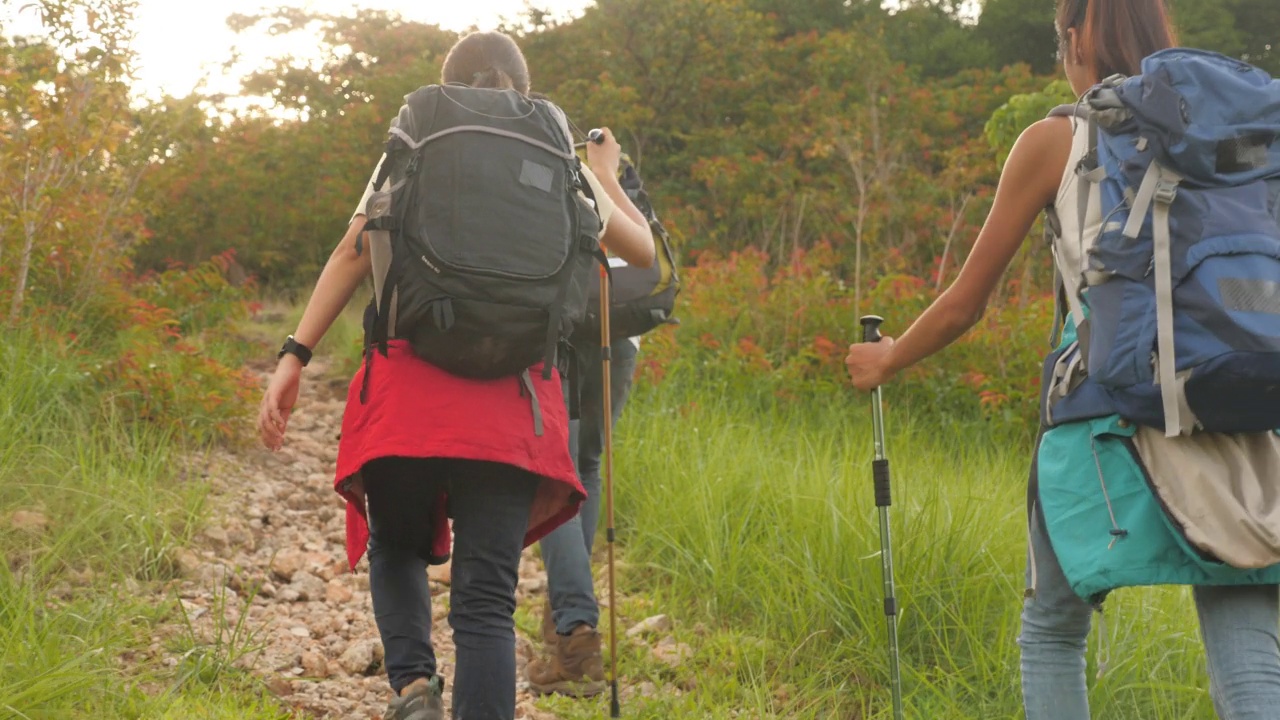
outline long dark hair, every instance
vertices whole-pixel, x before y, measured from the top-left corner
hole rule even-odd
[[[1074,28],[1080,38],[1081,62],[1100,80],[1118,73],[1128,76],[1139,74],[1142,59],[1159,50],[1175,46],[1177,41],[1164,0],[1057,0],[1056,24],[1061,52],[1068,53],[1067,30]]]
[[[530,88],[530,78],[526,60],[516,43],[510,36],[497,32],[474,32],[460,39],[451,49],[445,59],[442,68],[442,83],[460,83],[479,88],[513,89],[527,96]]]

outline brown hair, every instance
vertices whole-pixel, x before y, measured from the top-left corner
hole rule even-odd
[[[442,83],[460,83],[479,88],[513,89],[527,96],[530,88],[529,72],[525,58],[514,40],[508,35],[498,32],[474,32],[460,39],[450,50],[442,65]]]
[[[1079,59],[1099,81],[1117,73],[1129,76],[1140,74],[1141,59],[1157,51],[1175,46],[1177,41],[1164,0],[1058,0],[1055,24],[1057,29],[1061,53],[1068,53],[1067,29],[1076,29],[1083,57]]]

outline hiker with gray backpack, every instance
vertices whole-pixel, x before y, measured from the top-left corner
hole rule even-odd
[[[1020,637],[1023,694],[1027,720],[1086,720],[1089,716],[1084,654],[1092,617],[1110,591],[1121,587],[1172,584],[1193,586],[1217,714],[1235,720],[1264,720],[1280,712],[1280,437],[1280,164],[1280,82],[1247,63],[1205,51],[1177,47],[1163,0],[1057,0],[1056,26],[1064,71],[1079,101],[1026,128],[1007,159],[989,216],[957,280],[898,338],[851,345],[846,362],[853,385],[867,391],[946,347],[977,323],[1001,276],[1042,210],[1055,262],[1059,315],[1044,366],[1040,423],[1028,493],[1028,568]]]
[[[570,450],[587,497],[579,515],[554,530],[540,541],[539,548],[547,575],[547,593],[540,632],[545,652],[526,666],[526,677],[535,692],[590,698],[606,688],[599,631],[600,608],[595,595],[591,558],[601,507],[603,461],[606,473],[611,469],[609,440],[626,404],[633,378],[642,335],[662,325],[674,323],[673,308],[680,287],[675,257],[667,234],[654,209],[637,169],[624,154],[619,167],[619,182],[648,224],[654,237],[655,262],[647,268],[633,266],[620,257],[609,257],[609,342],[603,342],[599,275],[590,288],[587,317],[571,339],[579,369],[578,418],[570,420]],[[601,368],[606,361],[610,364],[608,397]]]
[[[458,40],[443,62],[441,83],[413,91],[391,124],[384,154],[345,234],[323,270],[296,331],[286,340],[260,409],[259,428],[265,446],[279,449],[310,353],[366,277],[373,280],[364,362],[350,384],[338,452],[335,488],[347,502],[347,554],[352,569],[368,549],[371,596],[393,696],[384,720],[444,720],[443,684],[431,640],[432,608],[425,567],[452,559],[449,619],[456,649],[451,716],[465,720],[512,720],[515,716],[515,595],[521,551],[576,514],[585,496],[568,450],[567,386],[561,378],[570,363],[568,340],[585,317],[589,287],[607,248],[639,268],[653,264],[653,237],[617,180],[620,148],[606,127],[584,164],[576,157],[566,119],[554,103],[529,97],[529,72],[521,51],[508,35],[481,31]]]

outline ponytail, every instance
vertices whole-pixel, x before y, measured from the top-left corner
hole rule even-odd
[[[477,88],[504,89],[513,89],[515,86],[514,82],[508,74],[496,68],[490,67],[473,74],[472,79],[471,86]]]
[[[451,48],[444,61],[441,74],[442,83],[460,83],[479,88],[513,89],[527,96],[530,88],[529,72],[525,58],[512,38],[500,32],[476,32],[463,37]]]

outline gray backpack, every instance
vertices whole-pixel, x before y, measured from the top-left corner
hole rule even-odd
[[[513,90],[478,89],[454,84],[426,86],[410,94],[390,129],[385,154],[367,204],[367,226],[374,280],[374,297],[367,315],[366,377],[376,350],[385,355],[388,339],[406,338],[417,356],[453,374],[482,380],[516,375],[531,393],[528,367],[544,360],[543,378],[550,379],[561,346],[585,316],[588,290],[597,263],[605,260],[598,243],[601,221],[584,194],[591,191],[581,174],[563,112],[548,100],[533,100]]]

